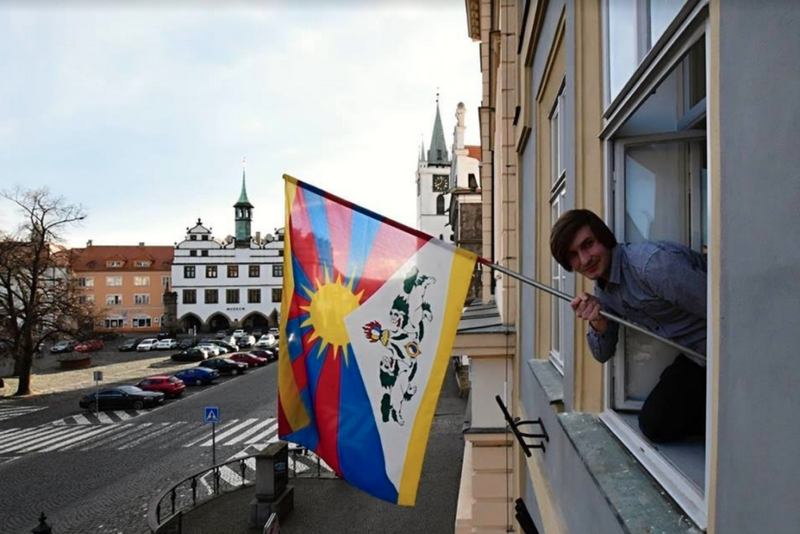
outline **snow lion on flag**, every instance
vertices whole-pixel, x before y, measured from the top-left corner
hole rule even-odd
[[[417,369],[417,358],[421,353],[420,345],[425,333],[424,323],[432,321],[433,316],[430,304],[425,299],[426,288],[437,281],[432,277],[420,274],[415,266],[405,278],[402,293],[395,298],[390,313],[390,326],[385,330],[378,321],[373,321],[362,327],[367,338],[372,343],[380,342],[386,350],[381,360],[379,375],[381,386],[386,390],[381,399],[382,422],[387,423],[391,419],[399,425],[404,425],[402,414],[403,401],[410,401],[417,392],[417,386],[413,384]]]

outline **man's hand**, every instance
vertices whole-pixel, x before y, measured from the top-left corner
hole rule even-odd
[[[595,297],[582,291],[578,296],[573,299],[570,304],[572,308],[575,312],[577,317],[584,320],[589,321],[593,329],[599,333],[603,333],[607,329],[608,324],[606,319],[600,315],[601,307],[600,301]]]

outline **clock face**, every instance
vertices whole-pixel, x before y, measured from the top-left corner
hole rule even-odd
[[[448,189],[448,175],[433,175],[433,191],[438,192],[446,192]]]

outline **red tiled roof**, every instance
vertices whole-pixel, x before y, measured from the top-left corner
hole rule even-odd
[[[99,245],[82,248],[71,249],[71,253],[73,257],[73,270],[77,272],[106,271],[112,270],[119,271],[170,271],[175,249],[171,246],[105,246]],[[134,267],[134,260],[151,259],[151,267]],[[122,268],[110,268],[105,265],[108,260],[124,261]]]
[[[480,161],[481,161],[481,147],[479,146],[469,145],[465,145],[465,147],[468,151],[468,156],[476,159]]]

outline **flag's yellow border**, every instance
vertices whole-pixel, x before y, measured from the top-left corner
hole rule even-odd
[[[292,268],[291,254],[290,216],[296,193],[297,181],[288,175],[284,175],[286,200],[284,233],[283,282],[280,323],[278,375],[278,387],[281,406],[292,431],[296,431],[309,425],[311,420],[302,402],[297,384],[294,376],[288,349],[288,342],[286,331],[292,296],[294,292],[294,280]]]

